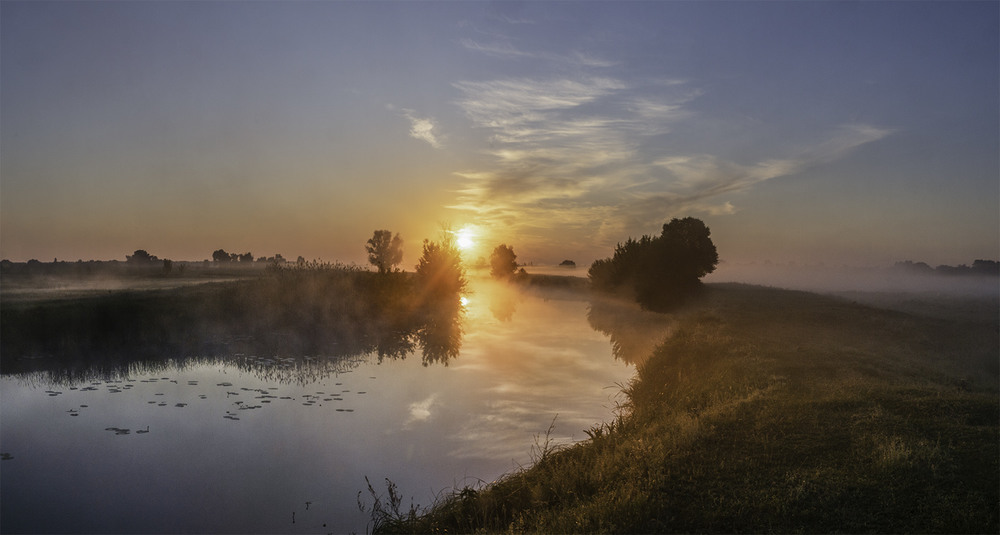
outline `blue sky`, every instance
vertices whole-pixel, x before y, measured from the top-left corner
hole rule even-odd
[[[475,231],[478,245],[469,255],[485,255],[500,242],[512,244],[520,259],[556,263],[567,257],[585,265],[630,236],[652,233],[672,217],[695,216],[707,221],[723,261],[885,265],[904,259],[951,264],[1000,256],[999,2],[532,2],[526,3],[374,2],[3,2],[0,12],[0,257],[12,259],[118,259],[140,247],[164,258],[199,260],[217,249],[364,263],[363,244],[376,228],[398,231],[408,244],[404,267],[415,265],[421,239],[437,237],[442,223]]]

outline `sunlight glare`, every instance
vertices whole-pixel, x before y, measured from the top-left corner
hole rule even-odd
[[[470,250],[475,244],[473,240],[474,234],[473,230],[467,226],[456,232],[456,242],[455,242],[459,249],[464,250]]]

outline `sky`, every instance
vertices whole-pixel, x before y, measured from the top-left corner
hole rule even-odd
[[[215,250],[366,264],[364,244],[376,228],[398,232],[405,241],[404,269],[417,264],[422,240],[465,228],[471,240],[470,257],[486,256],[499,243],[511,244],[521,262],[589,264],[629,237],[657,233],[671,217],[698,217],[708,225],[724,266],[766,262],[864,266],[890,265],[900,259],[953,265],[1000,257],[1000,2],[407,2],[58,2],[0,2],[0,257],[15,260],[120,259],[138,249],[176,260],[205,260]]]

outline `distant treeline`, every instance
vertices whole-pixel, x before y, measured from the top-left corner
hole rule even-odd
[[[913,274],[926,274],[957,275],[961,276],[966,275],[1000,276],[1000,262],[989,260],[976,259],[971,266],[963,264],[956,266],[944,265],[940,265],[934,268],[924,262],[902,261],[894,264],[893,270]]]
[[[200,274],[209,274],[216,276],[239,271],[258,270],[262,271],[273,263],[250,263],[228,262],[223,264],[207,261],[174,261],[167,259],[158,259],[154,262],[137,263],[117,260],[100,261],[96,260],[67,262],[67,261],[42,262],[35,260],[24,262],[0,261],[0,275],[8,279],[37,277],[88,278],[134,276],[142,277],[157,276],[190,276]]]

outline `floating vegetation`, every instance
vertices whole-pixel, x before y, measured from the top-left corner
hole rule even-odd
[[[126,435],[130,433],[130,430],[126,428],[110,427],[104,429],[107,431],[111,431],[115,433],[115,435]]]
[[[0,460],[4,460],[4,461],[8,460],[12,460],[14,457],[9,453],[3,452],[5,453],[0,453]]]

